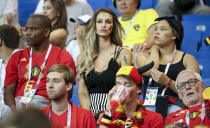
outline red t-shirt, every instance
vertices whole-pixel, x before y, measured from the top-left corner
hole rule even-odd
[[[96,128],[96,125],[95,120],[92,113],[89,111],[85,109],[79,107],[75,105],[70,101],[69,103],[71,104],[71,123],[70,127],[73,128]],[[67,117],[68,111],[67,111],[60,115],[56,115],[52,110],[50,119],[54,128],[67,128]],[[42,110],[49,118],[49,113],[51,108],[51,105],[48,106],[42,109]]]
[[[183,110],[179,110],[168,115],[165,121],[165,125],[170,124],[176,124],[183,127],[186,126],[187,126],[186,121],[186,116],[188,109],[189,111],[189,118],[190,128],[195,128],[193,127],[198,126],[202,124],[201,122],[202,105],[200,105],[202,104],[198,105],[194,107],[186,108],[181,109]],[[210,124],[210,100],[206,100],[205,103],[205,115],[203,123],[203,126],[208,126],[209,128]]]
[[[10,59],[8,63],[6,68],[5,87],[17,81],[18,81],[18,83],[16,91],[16,97],[19,96],[23,96],[25,87],[28,81],[29,65],[30,47],[29,47],[24,50],[19,51],[13,54]],[[74,73],[76,74],[74,61],[73,60],[70,54],[66,51],[54,46],[52,46],[52,48],[47,60],[44,68],[42,72],[43,73],[38,88],[36,92],[36,95],[40,95],[49,100],[47,95],[46,88],[46,79],[47,71],[52,65],[57,64],[64,64],[72,69],[73,69]],[[41,67],[43,64],[45,56],[47,52],[47,50],[41,54],[37,54],[33,53],[32,56],[32,69],[31,74],[32,72],[30,83],[29,85],[32,85],[33,87],[34,88],[37,81],[41,72]]]
[[[58,115],[52,111],[51,113],[51,117],[50,118],[53,128],[67,128],[67,121],[68,109],[67,111],[63,113],[60,115]]]

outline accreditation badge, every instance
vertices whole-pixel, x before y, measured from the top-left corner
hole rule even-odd
[[[150,105],[155,105],[157,97],[158,92],[158,88],[156,87],[148,87],[146,91],[146,96],[145,97],[144,104],[145,106]]]
[[[25,92],[24,93],[24,94],[21,98],[20,103],[28,104],[32,99],[35,94],[36,90],[37,89],[33,89],[27,88]]]

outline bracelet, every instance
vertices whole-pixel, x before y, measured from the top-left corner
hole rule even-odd
[[[168,87],[172,85],[173,80],[171,79],[170,78],[168,85],[167,83]]]

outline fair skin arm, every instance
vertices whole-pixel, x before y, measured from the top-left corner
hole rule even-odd
[[[124,66],[128,65],[132,65],[132,52],[130,50],[126,49],[122,49],[121,56],[120,54],[121,67]]]
[[[161,72],[156,69],[152,69],[151,72],[150,71],[153,80],[160,84],[167,85],[169,84],[170,78],[162,72]],[[176,93],[177,93],[177,91],[175,87],[175,82],[173,79],[172,82],[169,88]]]
[[[87,87],[84,82],[83,78],[80,78],[78,81],[78,94],[79,100],[81,107],[86,109],[89,110],[90,104],[89,93]]]
[[[83,78],[78,78],[78,94],[79,100],[81,107],[86,109],[89,110],[90,104],[89,92],[88,91],[87,86],[86,86]],[[81,54],[80,56],[79,54],[77,61],[77,65],[81,64],[80,63]],[[79,66],[77,67],[78,69],[79,71]]]
[[[107,111],[111,111],[110,103],[111,99],[111,98],[113,95],[113,94],[117,92],[117,86],[115,86],[109,91],[107,99],[106,110],[109,110],[104,112],[106,113],[104,114],[109,115],[109,112]],[[99,128],[109,128],[103,125],[99,125]],[[99,120],[101,118],[102,114],[101,112],[101,114]]]
[[[54,30],[50,33],[50,38],[49,39],[50,43],[52,43],[62,48],[64,48],[66,44],[67,32],[65,29],[61,28]]]
[[[159,51],[158,46],[154,45],[153,45],[151,49],[150,54],[147,52],[143,52],[139,53],[136,59],[136,63],[138,67],[141,67],[153,61],[154,61],[154,65],[152,69],[158,69],[159,65]],[[150,70],[144,73],[143,74],[143,75],[150,76]]]
[[[12,106],[16,106],[15,97],[16,90],[17,86],[17,82],[14,83],[9,85],[10,86],[5,87],[4,96],[4,98],[5,104],[11,107]]]
[[[191,54],[186,54],[183,61],[184,65],[187,71],[188,70],[194,71],[200,74],[199,65],[197,61],[194,56],[190,55]]]

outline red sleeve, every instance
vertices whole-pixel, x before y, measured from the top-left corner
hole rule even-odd
[[[17,51],[19,52],[16,52],[12,55],[7,64],[6,69],[6,73],[4,87],[6,87],[11,84],[17,81],[18,79],[18,63],[20,60],[19,61],[20,57],[21,53],[22,55],[22,51]]]
[[[62,51],[60,58],[59,56],[59,61],[57,61],[61,64],[64,64],[72,69],[74,73],[74,76],[76,76],[76,70],[74,61],[72,57],[66,50],[62,50],[61,53]]]
[[[157,116],[153,119],[152,124],[149,128],[162,128],[164,124],[164,121],[161,115],[159,116]]]
[[[166,117],[164,125],[171,124],[172,123],[171,118],[172,118],[172,114],[170,114]]]

